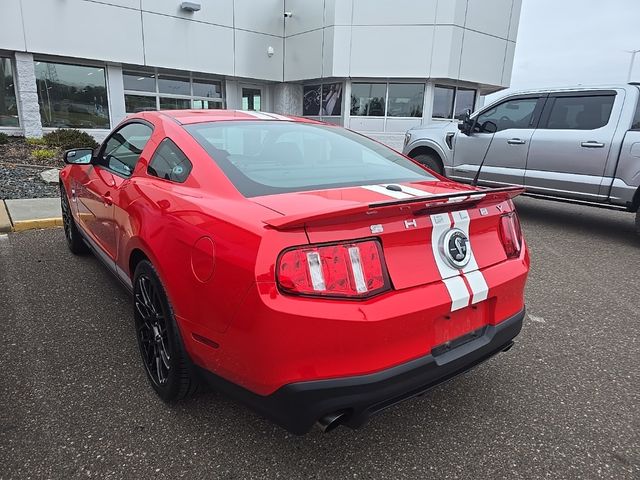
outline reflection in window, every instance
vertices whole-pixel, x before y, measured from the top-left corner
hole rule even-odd
[[[549,117],[546,128],[551,129],[563,129],[590,130],[600,128],[608,124],[615,97],[615,95],[595,95],[593,96],[559,97],[555,99]]]
[[[198,78],[192,78],[191,74],[158,73],[156,69],[147,68],[138,70],[127,70],[123,72],[125,96],[125,105],[127,114],[150,110],[163,109],[215,109],[224,108],[222,89],[222,82],[204,77]]]
[[[158,77],[158,89],[159,93],[178,95],[191,95],[190,86],[190,81],[188,77],[171,76],[160,74]]]
[[[457,89],[455,105],[455,113],[454,118],[459,120],[463,118],[467,110],[473,112],[475,103],[476,90],[458,88],[460,89]]]
[[[181,183],[185,182],[192,168],[192,164],[182,151],[169,138],[165,138],[160,144],[153,156],[147,170],[150,175],[154,176],[175,182]]]
[[[388,104],[387,115],[391,117],[422,117],[422,113],[424,97],[424,84],[389,84]]]
[[[533,115],[538,99],[536,98],[526,98],[524,99],[515,99],[504,102],[478,115],[476,129],[480,132],[489,132],[500,131],[510,129],[523,129],[530,128],[533,119]]]
[[[125,109],[127,113],[137,113],[147,111],[153,111],[157,110],[156,97],[154,96],[133,95],[125,94]]]
[[[436,86],[434,92],[433,111],[432,118],[437,118],[450,119],[453,115],[454,99],[455,89],[451,87]]]
[[[124,126],[110,137],[107,141],[102,154],[102,164],[119,174],[126,176],[130,176],[134,169],[142,152],[152,133],[151,128],[145,124],[135,123],[131,123]]]
[[[19,121],[12,68],[10,59],[0,57],[0,126],[9,127],[15,127],[19,126]]]
[[[104,68],[90,67],[44,62],[35,62],[35,69],[39,104],[43,127],[101,128],[110,128],[105,72]]]
[[[320,116],[321,100],[321,95],[322,87],[319,83],[318,85],[308,85],[304,86],[303,91],[303,116]]]
[[[124,71],[123,74],[124,90],[139,91],[155,93],[156,89],[156,78],[154,73],[140,72],[142,73]]]
[[[358,116],[385,116],[385,106],[386,84],[353,83],[351,94],[351,115]]]
[[[167,110],[186,109],[190,109],[190,99],[174,98],[160,97],[159,102],[160,100],[160,110]]]

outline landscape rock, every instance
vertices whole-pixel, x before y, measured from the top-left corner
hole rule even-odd
[[[45,170],[41,172],[39,174],[41,178],[45,183],[52,184],[57,184],[59,181],[59,172],[60,170],[56,168],[52,168],[52,169]]]

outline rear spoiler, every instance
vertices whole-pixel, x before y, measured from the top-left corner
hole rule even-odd
[[[525,191],[524,187],[516,186],[510,187],[490,188],[482,190],[468,190],[464,191],[415,197],[411,198],[364,204],[338,209],[320,211],[304,214],[284,216],[263,221],[268,225],[278,230],[300,228],[313,223],[330,223],[340,218],[355,216],[363,214],[372,215],[381,211],[393,213],[398,209],[393,207],[411,208],[414,214],[421,214],[432,213],[436,210],[450,209],[452,204],[469,206],[479,202],[488,203],[498,203],[517,196]]]

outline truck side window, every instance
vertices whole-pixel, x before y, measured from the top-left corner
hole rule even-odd
[[[477,116],[477,132],[490,132],[495,124],[495,131],[500,131],[508,129],[522,129],[531,128],[535,109],[538,98],[523,98],[506,101]]]
[[[631,128],[631,130],[640,130],[640,99],[639,99],[637,104],[635,113]]]
[[[554,99],[554,103],[551,109],[545,129],[559,129],[590,130],[600,128],[604,126],[608,123],[611,113],[615,97],[614,95],[597,95],[593,96],[558,97]]]

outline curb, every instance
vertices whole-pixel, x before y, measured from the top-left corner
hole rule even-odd
[[[18,221],[13,224],[12,232],[18,232],[35,229],[45,229],[50,228],[59,227],[63,225],[62,218],[46,218],[44,219],[36,219],[30,220]]]

